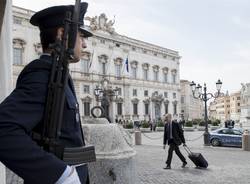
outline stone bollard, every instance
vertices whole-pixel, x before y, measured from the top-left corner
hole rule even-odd
[[[124,130],[122,126],[116,124],[110,123],[104,118],[94,118],[85,120],[84,119],[82,126],[84,134],[85,141],[87,145],[90,144],[95,146],[96,155],[97,161],[88,164],[89,170],[90,184],[136,184],[135,169],[135,158],[136,152],[133,148],[132,137],[128,132]]]
[[[242,149],[245,151],[250,151],[250,135],[248,130],[245,130],[242,136]]]
[[[141,137],[141,131],[140,130],[136,130],[135,133],[135,145],[141,145],[142,144]]]

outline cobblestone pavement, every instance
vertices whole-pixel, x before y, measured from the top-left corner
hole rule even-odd
[[[137,184],[201,184],[250,184],[250,152],[242,151],[241,148],[217,147],[207,147],[203,146],[203,137],[194,141],[187,141],[187,144],[193,152],[200,152],[207,160],[209,164],[208,169],[196,169],[193,163],[187,158],[187,154],[181,145],[180,150],[187,159],[188,163],[187,168],[181,168],[181,162],[174,152],[173,157],[171,170],[164,170],[168,147],[164,151],[162,147],[162,139],[151,140],[147,137],[158,138],[162,137],[163,133],[147,133],[142,136],[142,145],[135,146],[137,153],[136,160],[137,180]],[[185,134],[186,139],[192,139],[197,138],[203,133],[199,131],[187,132]]]
[[[164,170],[168,147],[164,151],[162,147],[163,137],[163,132],[149,133],[142,134],[142,145],[134,147],[137,152],[136,160],[137,184],[209,184],[250,184],[250,152],[242,151],[241,148],[217,147],[203,147],[203,137],[200,136],[204,132],[196,131],[194,132],[185,132],[186,140],[192,140],[197,139],[194,141],[187,141],[187,144],[193,152],[200,152],[207,160],[209,164],[208,169],[196,169],[193,163],[187,158],[188,163],[187,168],[181,169],[181,162],[177,156],[173,153],[172,170]],[[22,180],[7,170],[7,184],[22,184]],[[181,145],[180,150],[186,158],[187,154]]]

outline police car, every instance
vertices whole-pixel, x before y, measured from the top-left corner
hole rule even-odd
[[[242,145],[242,138],[243,130],[238,128],[221,128],[214,131],[210,132],[210,142],[212,146],[228,146],[241,147]]]

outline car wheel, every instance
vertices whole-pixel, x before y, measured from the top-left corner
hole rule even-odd
[[[214,140],[213,138],[211,142],[212,146],[219,146],[220,144],[220,143],[219,139],[215,138]]]

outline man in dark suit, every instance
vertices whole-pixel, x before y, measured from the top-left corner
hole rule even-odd
[[[43,121],[51,69],[53,60],[51,55],[52,51],[50,45],[57,40],[62,40],[62,36],[64,32],[64,23],[66,10],[73,12],[74,6],[70,5],[68,6],[61,6],[51,7],[40,11],[34,14],[30,21],[32,25],[39,27],[43,53],[39,59],[33,61],[26,66],[21,73],[18,78],[16,87],[13,91],[0,105],[0,160],[7,167],[24,179],[24,184],[67,184],[71,183],[78,184],[82,184],[89,183],[88,178],[88,168],[85,162],[76,167],[68,164],[53,154],[42,149],[31,137],[31,133],[35,131],[41,136],[43,127]],[[63,105],[63,116],[62,120],[61,133],[59,137],[60,144],[64,147],[81,147],[85,145],[81,127],[81,122],[79,112],[79,107],[76,96],[72,79],[70,75],[65,87],[65,102]],[[81,55],[81,50],[86,48],[85,38],[93,35],[81,26],[78,30],[73,56],[70,62],[79,62]],[[80,10],[80,16],[79,23],[83,24],[84,15],[86,12],[88,3],[81,3]]]
[[[163,149],[167,148],[166,147],[166,143],[168,143],[169,147],[168,153],[168,157],[166,163],[166,167],[163,169],[171,169],[171,164],[173,152],[175,150],[176,153],[183,163],[182,165],[183,169],[185,167],[187,163],[185,158],[181,153],[179,149],[179,144],[180,146],[183,142],[183,145],[185,145],[185,140],[182,128],[181,128],[180,124],[174,121],[172,121],[172,117],[171,114],[166,114],[165,117],[164,135],[163,144]]]

